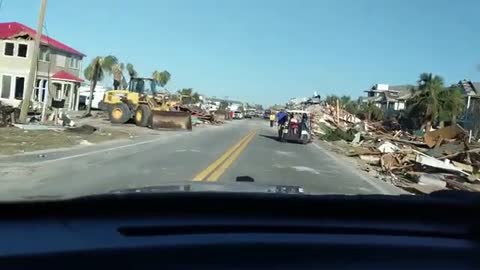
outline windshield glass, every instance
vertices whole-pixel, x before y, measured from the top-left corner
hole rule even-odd
[[[103,1],[85,0],[81,1],[48,1],[42,26],[36,28],[40,1],[35,1],[32,9],[25,9],[25,1],[6,1],[0,7],[0,118],[0,201],[59,199],[126,192],[150,193],[183,192],[232,192],[285,193],[304,196],[377,194],[422,196],[443,190],[480,191],[480,40],[477,21],[480,1],[445,1],[423,0],[415,4],[408,1],[354,0],[294,1],[272,0],[253,1],[179,0]],[[41,32],[40,48],[35,48],[36,32]],[[105,19],[113,11],[119,19]]]

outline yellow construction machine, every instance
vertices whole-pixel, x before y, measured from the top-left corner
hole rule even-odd
[[[181,129],[192,130],[192,122],[190,112],[183,112],[176,110],[175,103],[170,101],[170,94],[158,92],[156,82],[150,78],[132,78],[130,82],[127,90],[111,90],[106,92],[103,101],[108,111],[111,123],[123,124],[127,122],[132,118],[138,126],[146,127],[150,127],[154,129]]]

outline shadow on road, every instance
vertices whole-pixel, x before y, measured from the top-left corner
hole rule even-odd
[[[274,140],[278,142],[280,142],[277,136],[275,136],[259,134],[260,137],[262,137]],[[304,144],[300,141],[294,140],[287,140],[283,142],[286,143],[299,144],[303,145]]]
[[[279,141],[277,136],[265,135],[261,134],[258,136],[270,139],[277,141]]]

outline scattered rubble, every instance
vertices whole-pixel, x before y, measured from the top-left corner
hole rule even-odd
[[[15,123],[19,116],[20,112],[21,111],[17,108],[4,103],[0,102],[0,127],[4,127],[9,126]]]
[[[86,146],[93,145],[93,143],[89,142],[90,141],[83,139],[85,140],[81,140],[79,143],[79,145],[85,145]]]
[[[90,125],[81,125],[83,126],[67,128],[64,130],[67,132],[69,132],[83,134],[91,134],[98,130],[99,129],[95,127]]]
[[[214,125],[218,125],[223,124],[223,120],[222,122],[216,115],[209,112],[209,111],[205,110],[198,106],[192,105],[179,105],[176,109],[180,111],[189,112],[191,113],[192,117],[192,124],[195,126],[203,125],[207,124]]]
[[[122,125],[112,125],[109,120],[107,112],[101,111],[92,111],[92,117],[84,117],[84,111],[58,112],[53,119],[49,117],[45,123],[40,124],[40,117],[29,115],[30,119],[37,119],[34,121],[30,121],[26,124],[20,124],[16,123],[19,114],[19,110],[7,104],[0,104],[0,139],[0,155],[8,155],[55,148],[65,148],[80,145],[84,146],[95,145],[102,142],[123,139],[133,139],[143,135],[146,136],[162,134],[162,131],[154,130],[137,126],[134,123]],[[225,123],[225,119],[224,115],[216,115],[193,105],[182,105],[177,108],[178,110],[191,112],[192,120],[194,126],[218,125]]]
[[[339,146],[344,149],[347,156],[359,158],[363,164],[363,169],[373,176],[395,185],[413,193],[424,194],[444,189],[450,189],[472,191],[480,191],[480,145],[468,144],[468,136],[464,129],[457,125],[449,126],[425,133],[418,131],[411,133],[401,129],[400,124],[394,118],[385,121],[373,122],[359,119],[355,116],[341,109],[337,113],[337,108],[333,106],[317,104],[307,104],[304,109],[310,112],[312,132],[319,139],[336,142],[346,141]]]

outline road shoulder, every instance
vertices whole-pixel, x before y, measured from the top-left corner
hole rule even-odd
[[[358,160],[347,156],[343,153],[343,149],[335,145],[325,141],[319,140],[315,140],[311,143],[314,147],[331,158],[336,161],[336,163],[358,176],[362,180],[364,181],[386,194],[396,195],[401,194],[411,194],[404,190],[382,180],[378,178],[379,176],[376,171],[368,170],[368,166],[362,163]]]

